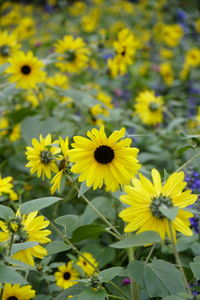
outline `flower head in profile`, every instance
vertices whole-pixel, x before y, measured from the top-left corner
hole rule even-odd
[[[66,264],[62,265],[59,267],[57,272],[55,273],[56,283],[59,287],[66,289],[78,283],[76,280],[79,279],[79,273],[73,267],[72,261],[70,261]]]
[[[42,71],[42,67],[44,66],[43,62],[39,60],[38,59],[37,57],[33,56],[33,54],[30,50],[27,54],[20,52],[9,59],[10,66],[5,70],[6,73],[10,75],[9,79],[11,82],[15,82],[17,87],[27,89],[35,88],[38,82],[44,82],[45,76],[46,75],[44,71]]]
[[[104,182],[107,190],[115,191],[119,188],[119,184],[127,184],[132,179],[139,169],[140,165],[137,159],[138,149],[130,147],[132,140],[129,138],[123,138],[125,134],[125,130],[123,127],[120,131],[115,131],[108,137],[106,136],[103,125],[99,130],[95,129],[95,128],[87,132],[88,139],[81,136],[75,136],[72,146],[74,148],[68,151],[69,160],[76,164],[70,169],[74,173],[80,173],[79,180],[81,182],[86,181],[87,187],[93,186],[93,189],[101,188]]]
[[[16,36],[13,34],[8,34],[8,32],[6,31],[0,31],[0,64],[6,63],[10,57],[16,54],[19,50],[20,46],[17,41]]]
[[[50,179],[51,177],[51,172],[57,173],[58,172],[58,168],[56,162],[54,158],[54,154],[56,154],[60,151],[59,148],[53,146],[52,139],[51,135],[49,133],[44,139],[41,134],[39,142],[38,140],[34,138],[32,139],[32,143],[33,147],[28,146],[25,153],[29,162],[25,166],[31,168],[30,173],[31,171],[31,174],[37,173],[37,177],[38,177],[42,176],[43,180],[45,176]]]
[[[155,92],[150,90],[150,91],[146,91],[140,92],[138,96],[136,98],[135,111],[136,113],[140,118],[144,124],[151,125],[155,125],[161,123],[163,118],[163,100],[161,96],[155,96]]]
[[[54,177],[52,178],[51,183],[52,185],[51,190],[51,194],[54,194],[57,189],[60,190],[60,188],[61,180],[66,171],[67,167],[68,159],[67,152],[69,149],[68,147],[69,141],[67,136],[64,141],[60,136],[59,138],[59,146],[61,150],[61,155],[58,157],[59,161],[58,171]]]
[[[13,256],[14,259],[18,260],[30,265],[34,266],[34,256],[41,259],[47,254],[47,250],[40,245],[39,244],[43,244],[47,243],[51,241],[47,236],[51,234],[50,230],[44,229],[49,225],[49,221],[45,220],[44,216],[37,216],[38,211],[31,212],[27,215],[23,215],[21,216],[19,210],[15,217],[11,220],[7,222],[0,221],[0,229],[2,230],[0,233],[0,242],[5,242],[9,240],[13,236],[14,243],[34,242],[38,242],[38,244],[38,245],[16,252]]]
[[[90,276],[94,275],[95,269],[96,268],[98,267],[98,263],[92,255],[92,254],[87,252],[83,252],[81,257],[80,255],[76,264],[82,268],[82,269],[85,273],[86,274]],[[91,265],[89,263],[90,261]],[[87,259],[84,259],[85,258]]]
[[[66,35],[63,39],[58,41],[55,45],[55,52],[61,55],[57,58],[59,62],[55,64],[61,71],[66,72],[78,72],[82,70],[86,67],[87,67],[89,58],[88,57],[89,53],[89,49],[87,48],[85,43],[82,38],[79,37],[75,38],[74,37],[70,35]]]
[[[20,284],[15,284],[13,285],[6,283],[3,288],[3,291],[2,300],[30,300],[34,298],[35,296],[35,289],[34,291],[30,285],[22,286],[18,285]]]
[[[118,216],[128,223],[125,227],[125,232],[131,232],[136,231],[139,233],[146,231],[155,231],[159,233],[162,239],[165,239],[166,235],[170,237],[169,224],[169,219],[162,213],[162,208],[171,208],[176,207],[178,208],[178,212],[175,218],[171,222],[174,237],[176,231],[183,233],[185,235],[190,236],[193,234],[190,228],[190,223],[189,219],[194,215],[190,212],[183,209],[196,201],[198,196],[192,193],[191,190],[184,190],[187,184],[184,180],[184,172],[178,172],[170,175],[164,184],[162,184],[159,172],[154,168],[151,173],[152,175],[153,182],[152,182],[141,174],[139,174],[139,179],[133,179],[133,186],[125,186],[125,190],[126,194],[121,196],[119,199],[130,207],[124,209]]]

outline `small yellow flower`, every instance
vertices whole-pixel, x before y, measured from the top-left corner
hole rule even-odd
[[[58,56],[58,61],[60,62],[56,63],[56,65],[61,71],[66,72],[77,72],[81,71],[85,68],[87,67],[89,58],[88,57],[89,53],[90,53],[88,48],[86,47],[86,43],[84,42],[82,38],[79,37],[75,38],[74,37],[70,35],[66,35],[63,39],[58,41],[55,45],[55,53],[60,54],[59,58]]]
[[[139,94],[136,98],[135,111],[136,113],[140,118],[144,124],[151,125],[155,125],[161,123],[163,118],[163,113],[162,115],[163,107],[163,101],[161,96],[155,96],[154,91],[144,91],[139,93]]]
[[[17,125],[13,126],[12,130],[9,136],[9,140],[12,142],[14,142],[18,140],[21,136],[21,125],[19,124],[15,124]]]
[[[58,172],[58,168],[55,161],[54,156],[54,154],[56,154],[60,151],[59,148],[53,147],[52,144],[52,138],[50,134],[48,134],[44,139],[41,134],[40,137],[40,141],[39,141],[34,138],[32,139],[32,143],[33,147],[26,147],[26,151],[25,153],[29,162],[25,166],[31,168],[30,173],[31,171],[31,174],[37,173],[37,177],[43,176],[42,177],[43,181],[45,176],[50,179],[51,177],[51,172],[57,173]]]
[[[19,51],[20,45],[21,44],[18,44],[16,37],[14,34],[8,34],[8,32],[6,31],[0,31],[0,64],[6,63],[10,57],[14,55]]]
[[[57,272],[55,273],[56,283],[59,287],[66,289],[78,283],[76,280],[79,279],[79,273],[73,268],[72,261],[67,262],[69,263],[63,265],[59,267]]]
[[[160,66],[160,73],[162,76],[167,86],[168,84],[168,86],[172,85],[173,81],[174,81],[174,77],[172,68],[170,63],[168,62],[164,62],[166,63],[162,63]]]
[[[17,87],[20,87],[26,89],[35,88],[38,82],[44,82],[45,76],[45,72],[41,70],[43,66],[44,66],[42,62],[35,57],[33,55],[31,51],[30,50],[27,54],[20,52],[16,55],[9,59],[10,66],[5,70],[6,74],[10,74],[9,80],[16,83]]]
[[[98,267],[98,263],[94,258],[91,253],[85,252],[82,253],[82,255],[88,260],[86,260],[81,256],[80,255],[76,264],[81,267],[84,272],[88,275],[90,276],[94,274],[95,271],[96,270],[94,269]],[[87,262],[89,261],[92,265],[91,265]]]

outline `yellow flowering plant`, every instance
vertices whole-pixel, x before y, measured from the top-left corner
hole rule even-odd
[[[199,23],[197,2],[183,1],[166,1],[95,0],[87,1],[38,0],[34,1],[0,1],[0,253],[0,299],[7,300],[55,299],[94,300],[176,300],[199,300],[199,246],[200,218],[199,207],[200,182],[199,151],[200,113],[199,82],[200,74]]]

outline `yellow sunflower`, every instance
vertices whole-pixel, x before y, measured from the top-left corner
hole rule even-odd
[[[35,58],[30,50],[27,54],[20,52],[16,55],[9,59],[9,63],[12,64],[4,71],[8,74],[10,74],[10,78],[8,79],[12,82],[15,82],[17,87],[22,87],[20,88],[28,89],[35,88],[38,82],[44,82],[45,76],[45,72],[41,70],[44,65],[36,56]]]
[[[40,141],[34,138],[32,139],[32,143],[33,147],[26,147],[26,151],[25,153],[29,162],[26,165],[26,167],[30,167],[32,169],[30,170],[31,174],[33,174],[37,172],[37,177],[38,177],[42,176],[43,180],[45,176],[50,179],[51,177],[51,172],[57,173],[58,172],[58,168],[56,164],[56,162],[53,155],[57,153],[60,151],[57,147],[53,147],[52,144],[52,138],[50,134],[48,134],[44,139],[41,134],[40,137]]]
[[[140,92],[138,96],[136,98],[135,111],[136,113],[140,118],[144,124],[151,125],[155,125],[161,123],[163,119],[163,112],[162,114],[163,108],[163,100],[161,96],[155,96],[155,95],[154,91],[150,91],[146,90],[147,91]]]
[[[175,237],[176,230],[182,233],[185,235],[190,236],[193,234],[191,229],[189,220],[193,215],[192,213],[184,210],[183,208],[193,204],[197,200],[198,196],[191,193],[191,190],[185,190],[186,184],[187,184],[184,180],[184,172],[178,172],[169,176],[166,183],[162,184],[159,172],[154,168],[151,173],[152,175],[153,183],[141,174],[139,175],[139,179],[133,179],[133,186],[125,186],[125,191],[127,194],[121,196],[119,199],[130,207],[124,209],[118,216],[128,223],[125,228],[125,232],[131,232],[136,231],[139,233],[150,230],[158,232],[163,240],[167,234],[170,238],[170,233],[168,224],[168,220],[162,212],[160,208],[169,208],[178,207],[178,214],[172,222],[172,229]]]
[[[59,168],[59,171],[52,179],[50,183],[52,184],[51,190],[51,194],[54,194],[57,189],[60,190],[60,186],[62,177],[64,174],[66,170],[67,166],[68,159],[67,154],[67,152],[69,149],[68,145],[69,143],[68,137],[64,138],[66,139],[64,141],[60,136],[59,138],[59,144],[61,151],[62,155],[60,155],[59,160],[60,160],[58,170]]]
[[[86,181],[87,187],[93,186],[93,189],[101,188],[104,182],[105,183],[107,190],[115,191],[119,188],[119,184],[128,184],[140,168],[137,158],[138,149],[129,147],[133,141],[129,138],[122,139],[125,134],[125,129],[123,128],[119,131],[114,131],[107,139],[107,137],[104,131],[104,127],[102,126],[99,131],[95,128],[87,132],[87,135],[90,139],[85,138],[80,136],[76,136],[73,138],[75,143],[71,144],[74,149],[69,150],[68,153],[70,161],[76,164],[70,169],[74,173],[80,173],[79,180],[81,182]]]
[[[88,260],[88,261],[87,262],[82,256],[79,256],[78,260],[76,264],[81,267],[86,274],[90,276],[94,274],[95,270],[96,269],[91,266],[94,265],[93,266],[97,268],[98,267],[98,263],[91,254],[87,252],[83,252],[82,255]],[[92,264],[92,265],[89,264],[88,262],[89,261]]]
[[[86,67],[87,67],[89,58],[88,57],[89,53],[89,49],[87,48],[85,43],[82,38],[79,37],[75,38],[74,37],[70,35],[66,35],[63,39],[58,41],[55,45],[55,52],[60,55],[58,58],[59,62],[55,64],[61,71],[66,72],[64,71],[71,72],[78,72],[82,70]]]
[[[79,278],[79,273],[73,268],[72,261],[67,262],[69,263],[63,265],[59,267],[57,272],[55,273],[56,283],[59,287],[66,289],[78,283],[78,282],[74,280],[80,279]]]
[[[20,46],[17,41],[16,36],[13,34],[8,34],[8,32],[6,31],[0,31],[0,64],[6,63],[10,57],[16,54],[19,50]]]
[[[1,174],[0,176],[0,196],[4,193],[6,193],[10,194],[12,192],[13,184],[11,183],[13,179],[11,176],[5,177],[6,178],[1,178]]]
[[[21,288],[19,284],[15,284],[13,285],[7,283],[7,284],[4,285],[3,291],[2,300],[29,300],[34,298],[35,296],[35,289],[34,291],[30,285],[22,286]]]
[[[2,231],[0,233],[0,242],[5,242],[9,240],[13,236],[14,243],[20,243],[32,241],[38,242],[42,244],[47,243],[51,241],[47,236],[51,234],[51,231],[44,229],[49,225],[49,221],[46,221],[43,216],[37,216],[38,211],[29,213],[28,215],[21,216],[18,211],[16,215],[11,221],[7,222],[0,221],[0,227]],[[47,250],[39,245],[38,245],[16,252],[13,256],[14,259],[21,261],[27,264],[34,266],[34,256],[41,259],[47,254]]]

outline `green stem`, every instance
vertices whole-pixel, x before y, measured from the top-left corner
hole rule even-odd
[[[174,172],[179,172],[180,171],[188,165],[194,160],[198,158],[199,156],[200,158],[200,153],[198,153],[195,155],[181,166]]]
[[[131,282],[131,290],[132,300],[140,300],[140,294],[139,287],[136,281],[132,279]],[[129,248],[128,250],[129,262],[133,261],[135,260],[134,255],[134,250],[133,248]]]
[[[184,283],[186,290],[191,297],[191,291],[190,291],[186,276],[185,275],[183,267],[178,253],[174,237],[173,232],[172,225],[171,221],[168,221],[170,233],[171,241],[176,262],[178,266]]]
[[[155,248],[155,244],[153,244],[146,259],[145,262],[146,265],[149,260]]]
[[[113,295],[108,294],[107,296],[110,298],[123,300],[123,298]]]
[[[8,251],[8,255],[10,258],[11,254],[12,246],[14,238],[14,233],[12,233],[10,242]]]
[[[123,237],[117,229],[111,224],[97,208],[89,201],[85,195],[81,195],[81,198],[93,209],[96,213],[105,223],[107,225],[114,231],[112,232],[113,231],[108,231],[119,240],[123,239]],[[77,192],[79,193],[79,189],[72,179],[70,178],[72,177],[68,176],[69,181],[73,184]]]

